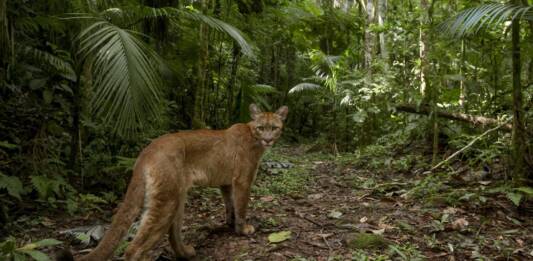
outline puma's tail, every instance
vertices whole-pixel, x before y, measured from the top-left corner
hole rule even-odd
[[[140,213],[143,207],[145,192],[145,183],[142,171],[141,171],[136,168],[134,172],[123,201],[117,213],[113,217],[112,223],[110,229],[105,234],[103,238],[95,249],[87,255],[76,260],[81,261],[99,261],[108,260],[112,255],[115,249],[121,240],[125,235],[136,218]],[[66,261],[73,260],[72,255],[69,251],[61,251],[56,258],[57,261]]]

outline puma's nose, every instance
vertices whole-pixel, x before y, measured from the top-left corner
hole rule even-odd
[[[264,141],[268,143],[271,143],[273,139],[271,138],[265,138]]]

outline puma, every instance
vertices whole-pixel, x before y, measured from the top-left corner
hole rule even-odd
[[[149,260],[148,252],[168,233],[170,244],[177,257],[189,258],[195,255],[194,247],[184,244],[181,231],[187,192],[192,186],[201,186],[220,187],[226,208],[226,221],[238,234],[247,235],[254,233],[254,227],[246,222],[246,210],[251,190],[262,155],[280,137],[285,119],[288,113],[288,106],[283,106],[274,113],[261,111],[255,104],[250,104],[251,121],[245,124],[236,124],[225,130],[195,130],[164,135],[152,141],[140,154],[135,164],[133,174],[123,202],[113,218],[111,226],[96,248],[87,255],[78,259],[85,261],[102,261],[111,258],[114,250],[139,214],[143,211],[137,233],[125,252],[125,260]],[[72,255],[67,252],[57,256],[58,260],[73,260]]]

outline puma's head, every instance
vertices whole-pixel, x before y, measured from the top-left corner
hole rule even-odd
[[[276,140],[280,137],[282,130],[283,126],[283,122],[286,118],[288,113],[288,107],[284,106],[280,107],[275,113],[269,112],[262,112],[255,104],[251,104],[249,108],[252,120],[249,124],[251,128],[253,136],[259,141],[263,147],[268,148],[272,146]]]

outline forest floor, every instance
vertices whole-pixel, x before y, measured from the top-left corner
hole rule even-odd
[[[503,195],[496,193],[491,196],[478,192],[492,181],[470,181],[476,186],[459,186],[450,181],[442,182],[427,179],[427,173],[416,167],[422,165],[423,158],[412,158],[402,172],[387,167],[369,168],[379,158],[346,156],[336,157],[319,153],[307,153],[307,147],[279,147],[265,156],[263,167],[254,188],[249,213],[249,219],[256,229],[256,233],[249,237],[237,235],[224,225],[224,205],[217,189],[196,188],[189,194],[184,231],[186,241],[196,247],[197,260],[454,260],[533,260],[533,220],[530,213],[522,213]],[[111,212],[107,207],[98,214],[73,217],[58,215],[44,217],[48,223],[32,229],[39,237],[50,237],[68,240],[62,235],[56,231],[82,225],[94,225],[99,219],[102,224],[110,221]],[[154,260],[173,260],[166,238],[153,252]],[[269,235],[284,231],[285,237],[278,233],[277,243],[269,241]],[[83,248],[73,243],[74,252],[79,251]],[[402,162],[403,158],[393,158],[393,162]]]

